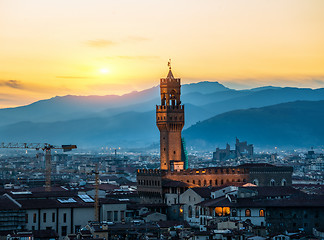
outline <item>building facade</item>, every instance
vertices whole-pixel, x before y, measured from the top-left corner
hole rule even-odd
[[[160,169],[142,169],[137,171],[137,176],[138,192],[143,203],[164,203],[165,194],[176,194],[169,191],[167,187],[163,187],[163,183],[165,179],[183,183],[185,188],[210,186],[215,187],[226,185],[242,185],[248,183],[252,183],[258,186],[287,186],[291,185],[291,177],[293,169],[290,167],[280,167],[268,164],[250,164],[233,167],[214,167],[195,169],[189,169],[182,155],[183,150],[181,132],[184,125],[184,107],[181,103],[181,83],[180,78],[175,78],[170,67],[167,77],[160,79],[160,85],[161,105],[156,105],[156,123],[160,133]],[[253,145],[246,142],[241,142],[236,138],[235,150],[230,150],[229,144],[224,153],[221,157],[226,157],[231,151],[237,157],[246,156],[253,157]]]

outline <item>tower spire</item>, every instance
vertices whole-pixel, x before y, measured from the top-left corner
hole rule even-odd
[[[171,59],[169,59],[168,63],[169,71],[167,77],[167,79],[175,79],[172,73],[171,68]]]

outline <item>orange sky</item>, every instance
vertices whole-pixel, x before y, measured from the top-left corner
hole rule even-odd
[[[229,87],[244,88],[265,85],[308,87],[316,88],[324,86],[324,0],[319,0],[138,0],[0,0],[0,108],[27,104],[37,100],[59,95],[93,95],[120,94],[157,85],[160,77],[167,75],[167,61],[171,57],[174,74],[186,83],[204,80],[218,81]]]

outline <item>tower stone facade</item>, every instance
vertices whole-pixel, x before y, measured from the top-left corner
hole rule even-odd
[[[157,126],[160,132],[160,169],[170,171],[177,170],[181,170],[185,167],[181,157],[181,132],[183,128],[184,124],[184,107],[181,103],[180,99],[181,93],[181,82],[180,78],[174,78],[170,66],[169,71],[167,77],[160,79],[160,85],[161,105],[156,105],[156,120]]]

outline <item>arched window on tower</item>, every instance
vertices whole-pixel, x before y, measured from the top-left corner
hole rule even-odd
[[[174,106],[176,105],[176,94],[177,94],[175,90],[173,89],[170,93],[170,95],[171,105]]]
[[[275,186],[275,181],[276,180],[272,179],[270,181],[270,186]]]
[[[282,179],[281,184],[282,186],[286,186],[287,184],[287,183],[286,179]]]
[[[266,216],[265,215],[265,212],[262,208],[259,212],[259,216],[262,217]]]
[[[259,184],[259,183],[258,179],[254,179],[253,182],[254,185],[258,186]]]

